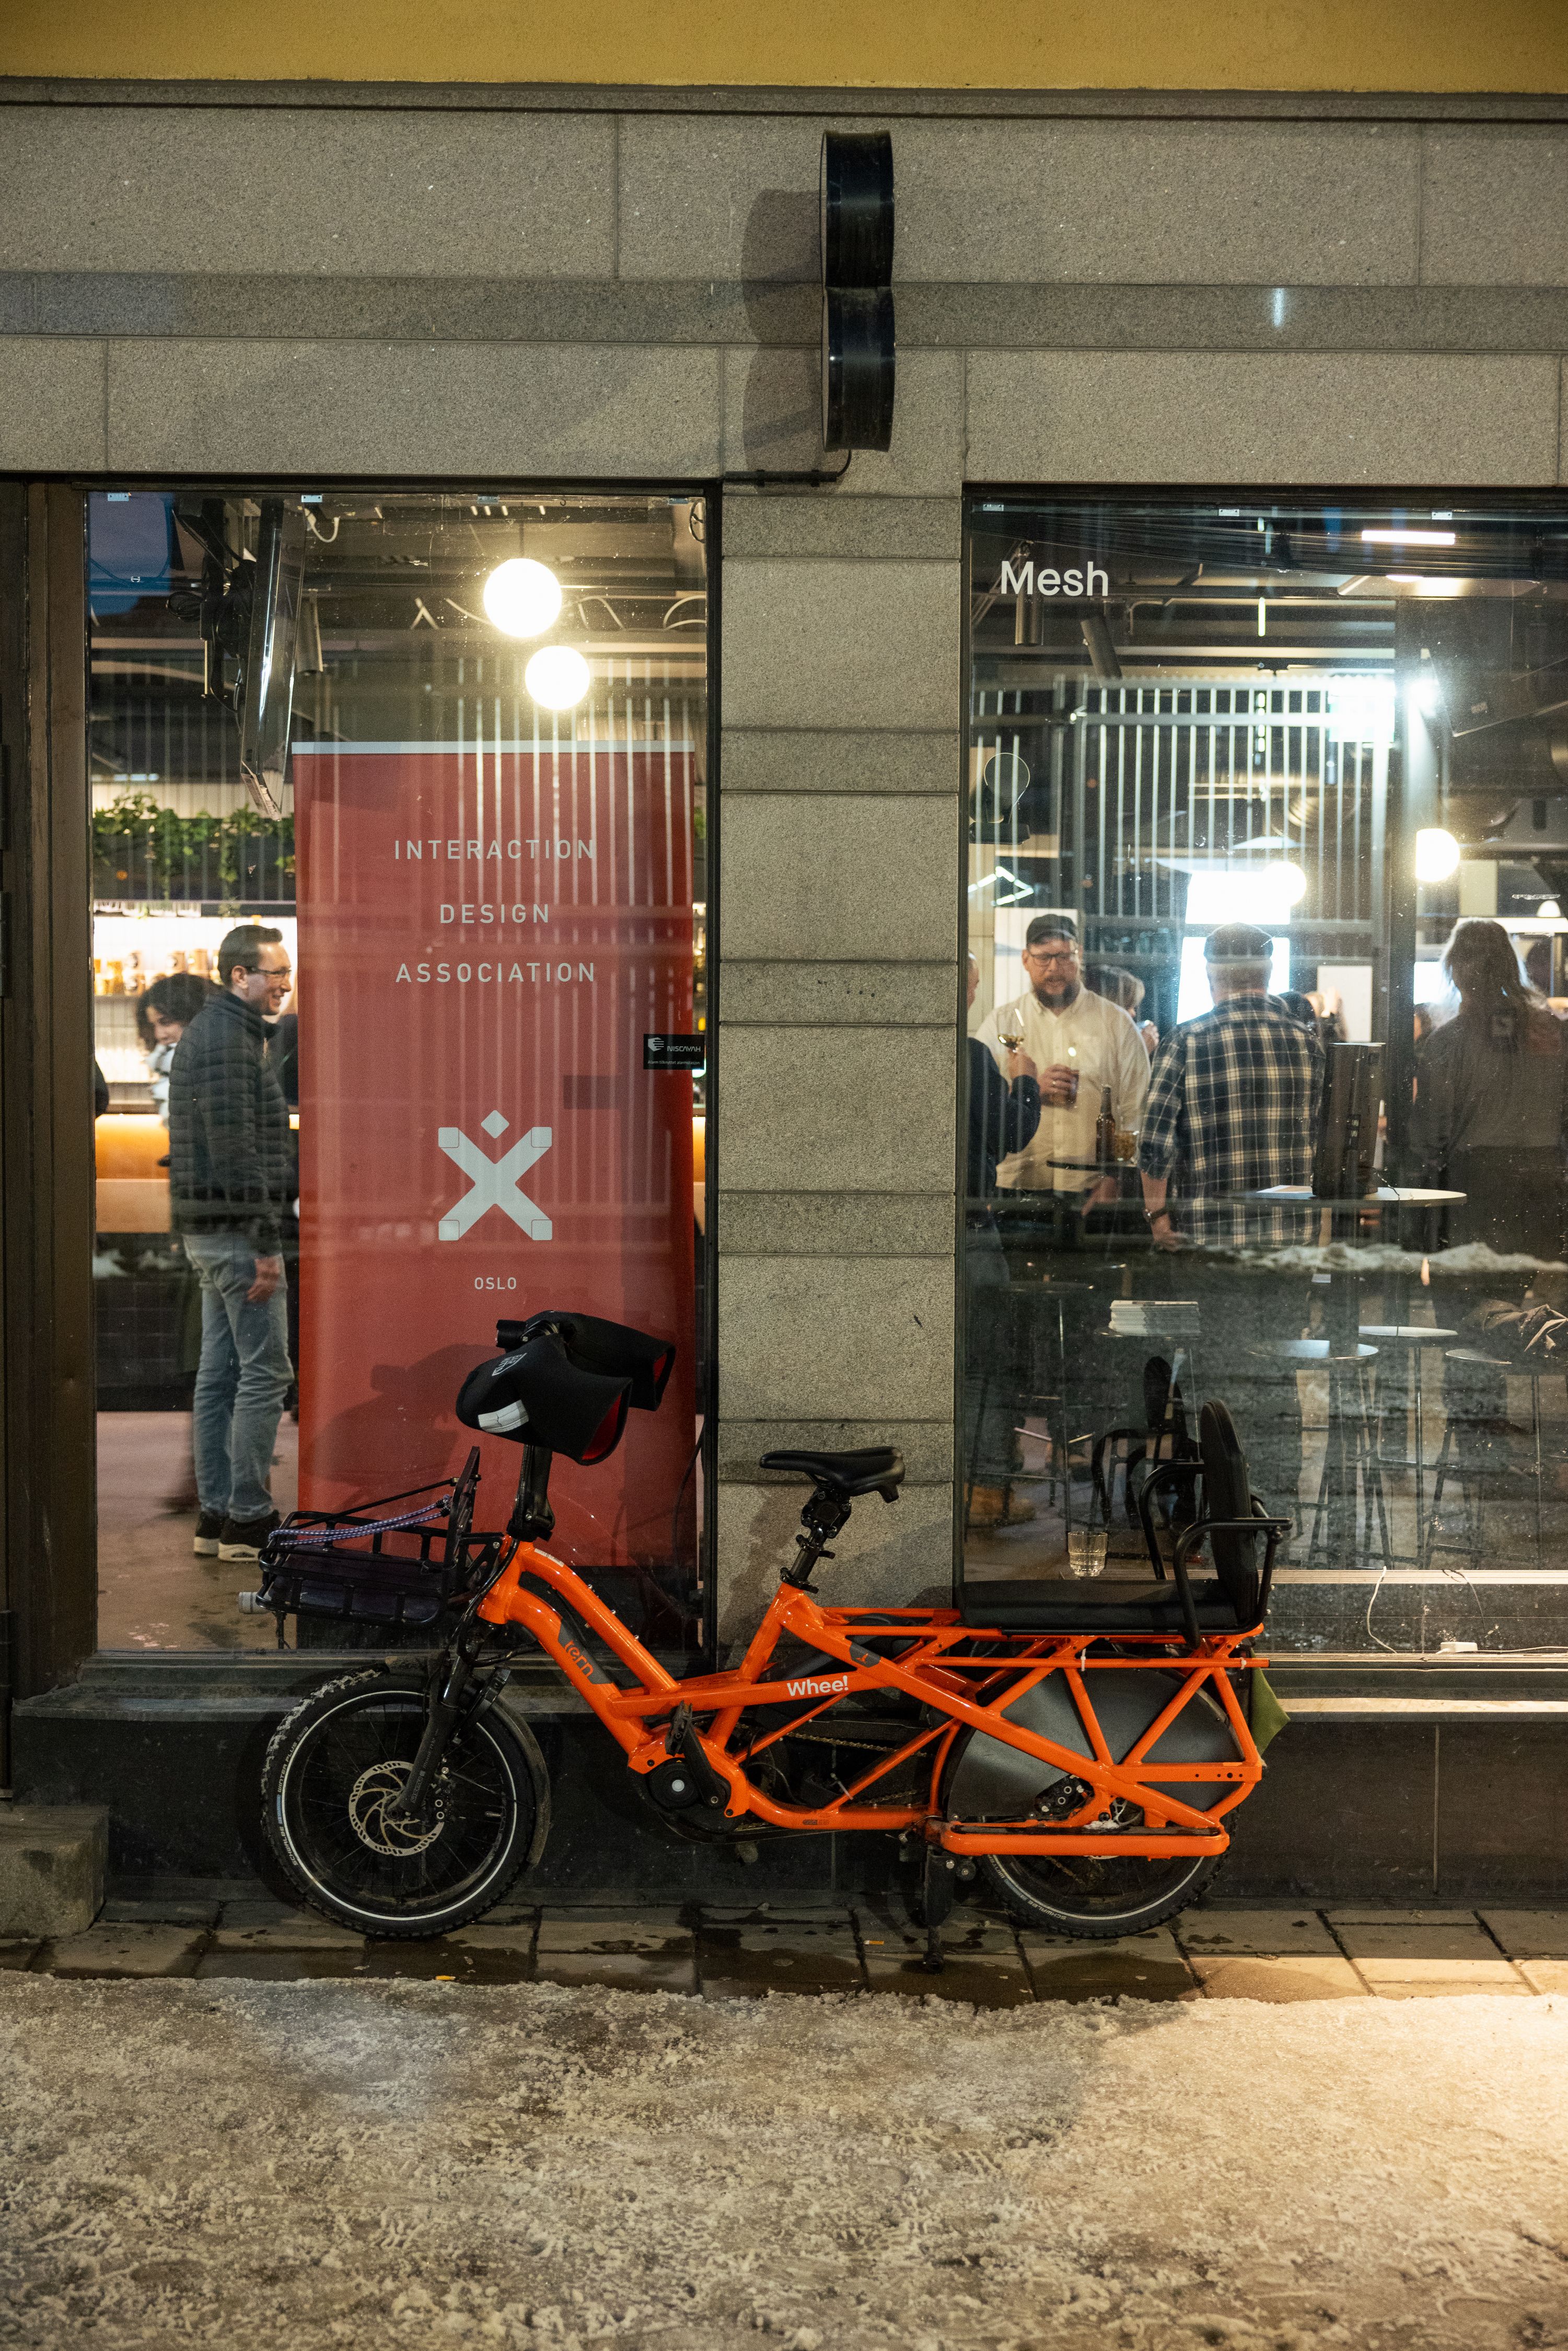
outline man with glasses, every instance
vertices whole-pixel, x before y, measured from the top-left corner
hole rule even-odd
[[[279,1014],[293,985],[290,963],[277,929],[250,925],[230,931],[218,946],[216,960],[220,990],[185,1029],[170,1068],[171,1217],[202,1287],[202,1346],[193,1399],[193,1445],[199,1510],[193,1547],[197,1554],[232,1562],[252,1562],[278,1520],[267,1482],[290,1374],[280,1221],[293,1191],[287,1108],[267,1050],[267,1016]]]
[[[1113,1197],[1116,1178],[1097,1179],[1092,1168],[1103,1089],[1108,1086],[1116,1125],[1138,1129],[1149,1082],[1149,1058],[1137,1029],[1126,1011],[1084,987],[1077,926],[1069,914],[1044,914],[1030,920],[1021,955],[1029,985],[1022,994],[990,1012],[976,1032],[1006,1076],[1010,1057],[1000,1038],[1022,1032],[1020,1049],[1037,1066],[1042,1109],[1039,1127],[1026,1146],[1002,1162],[997,1178],[999,1189],[1070,1195],[1073,1205],[1086,1205],[1086,1196]],[[1086,1163],[1073,1167],[1051,1163]]]
[[[1096,1173],[1096,1127],[1106,1087],[1117,1126],[1138,1128],[1148,1083],[1150,1060],[1129,1013],[1083,985],[1078,930],[1070,914],[1040,914],[1028,925],[1022,954],[1027,988],[987,1016],[975,1035],[1008,1078],[1013,1057],[1003,1039],[1014,1040],[1038,1071],[1040,1123],[997,1170],[998,1196],[1017,1201],[1019,1221],[1003,1228],[1000,1251],[1025,1255],[1011,1319],[973,1305],[966,1381],[974,1393],[1000,1394],[1012,1437],[1025,1424],[1050,1450],[1058,1473],[1087,1475],[1092,1435],[1124,1421],[1117,1352],[1105,1343],[1106,1307],[1095,1280],[1120,1280],[1120,1271],[1100,1277],[1078,1252],[1071,1280],[1048,1292],[1041,1289],[1034,1252],[1076,1248],[1085,1207],[1117,1197],[1119,1178]],[[1033,1500],[1015,1490],[1014,1475],[1039,1478],[1040,1465],[1024,1473],[997,1463],[994,1449],[967,1466],[967,1529],[1000,1532],[1036,1515]],[[967,1295],[987,1280],[973,1235],[966,1249]],[[1055,1405],[1042,1397],[1041,1376],[1048,1389],[1062,1391]],[[1046,1437],[1046,1424],[1058,1412],[1067,1416]]]

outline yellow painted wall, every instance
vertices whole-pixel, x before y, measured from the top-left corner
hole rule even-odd
[[[770,8],[745,0],[0,0],[0,73],[11,76],[127,78],[833,86],[848,88],[1382,90],[1544,93],[1568,91],[1568,0],[789,0]]]

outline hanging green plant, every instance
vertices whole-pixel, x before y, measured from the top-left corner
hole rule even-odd
[[[95,895],[111,898],[179,899],[238,895],[292,898],[295,859],[293,817],[268,819],[244,806],[222,816],[204,810],[183,817],[145,790],[127,790],[92,815]]]

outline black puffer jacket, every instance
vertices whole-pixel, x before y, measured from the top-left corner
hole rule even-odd
[[[171,1194],[172,1228],[182,1233],[240,1232],[248,1238],[257,1256],[277,1255],[280,1248],[278,1218],[290,1196],[293,1180],[287,1113],[277,1076],[265,1055],[267,1032],[260,1012],[232,994],[217,995],[184,1029],[170,1071]]]

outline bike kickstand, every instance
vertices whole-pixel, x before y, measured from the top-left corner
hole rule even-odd
[[[925,1970],[935,1974],[945,1972],[945,1954],[940,1926],[952,1910],[956,1897],[956,1865],[952,1857],[936,1845],[928,1844],[925,1849],[922,1890],[922,1920],[925,1928],[926,1949],[921,1964]]]

